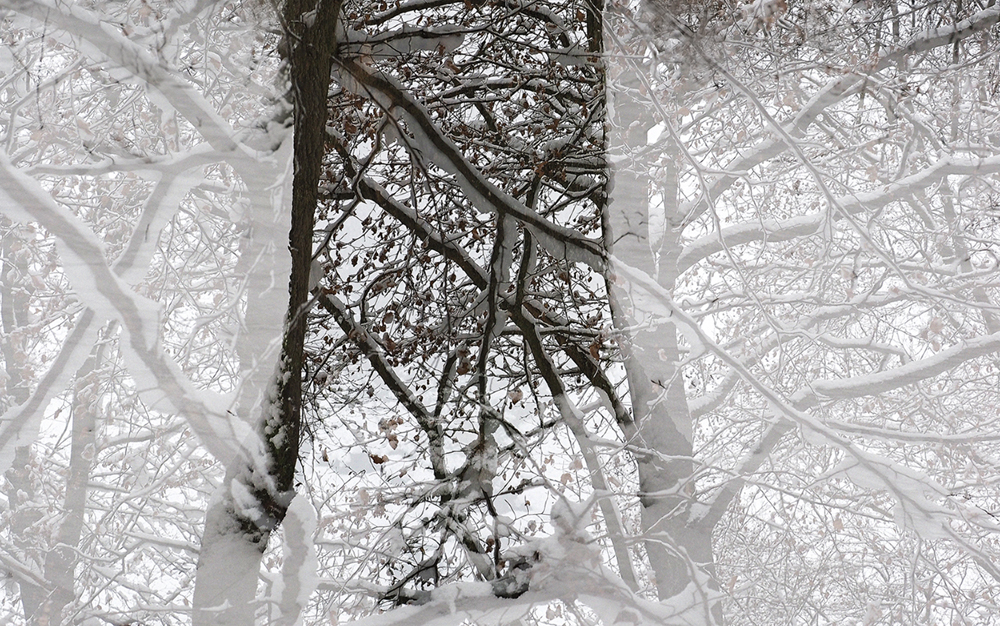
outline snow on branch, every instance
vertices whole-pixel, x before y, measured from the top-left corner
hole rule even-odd
[[[731,368],[758,394],[767,402],[778,421],[787,421],[800,427],[806,440],[816,445],[826,445],[842,451],[845,459],[835,473],[844,475],[861,487],[885,490],[896,500],[895,520],[900,527],[910,529],[927,539],[950,539],[974,556],[979,551],[949,525],[955,513],[930,499],[949,496],[949,491],[928,476],[865,449],[845,438],[843,434],[808,412],[804,402],[799,397],[786,398],[759,379],[742,362],[719,345],[682,309],[675,304],[668,292],[646,273],[613,258],[613,267],[617,280],[627,285],[633,300],[654,316],[670,318],[698,351],[710,352]],[[854,395],[861,395],[862,390],[877,393],[937,374],[963,361],[1000,350],[1000,335],[988,335],[919,362],[910,363],[883,375],[866,375],[844,386],[853,387]],[[990,563],[983,563],[984,567],[996,580],[1000,580],[1000,568]],[[837,381],[830,381],[829,393],[837,393]]]
[[[100,62],[110,61],[109,74],[115,79],[132,82],[139,79],[147,86],[150,99],[166,110],[174,110],[191,123],[214,149],[221,153],[231,153],[242,149],[233,138],[234,134],[232,127],[190,83],[180,78],[181,73],[168,69],[164,60],[156,57],[124,36],[116,26],[101,20],[97,16],[76,3],[51,2],[46,0],[0,0],[0,4],[45,26],[49,36],[57,38],[69,37],[68,45],[93,60]]]
[[[165,354],[159,342],[159,305],[137,294],[113,272],[107,263],[102,243],[81,220],[56,204],[52,198],[36,181],[13,166],[5,155],[0,155],[0,202],[8,216],[17,221],[38,223],[56,238],[66,274],[83,304],[92,309],[100,320],[116,319],[122,323],[122,348],[145,401],[153,408],[170,408],[186,417],[199,437],[215,457],[228,460],[235,452],[234,443],[245,439],[234,434],[235,422],[227,417],[229,398],[195,388],[176,363]]]
[[[344,43],[356,46],[363,44],[367,46],[366,53],[372,56],[395,55],[418,51],[437,51],[450,54],[464,42],[464,29],[457,25],[443,24],[435,27],[405,25],[401,28],[382,32],[372,35],[365,32],[352,29],[346,31],[347,38]]]
[[[10,408],[0,416],[0,472],[6,471],[14,461],[16,448],[28,444],[36,439],[39,426],[48,403],[67,388],[75,373],[86,361],[90,349],[97,340],[99,324],[95,324],[93,309],[85,309],[78,317],[75,327],[63,343],[59,352],[29,398],[22,404]]]
[[[413,136],[415,147],[411,149],[417,157],[434,164],[455,176],[458,183],[469,198],[479,210],[509,215],[521,222],[539,241],[548,252],[557,258],[584,263],[599,271],[606,267],[605,253],[600,243],[589,239],[574,230],[548,221],[489,181],[461,152],[433,121],[427,109],[385,74],[377,74],[371,69],[353,60],[339,58],[337,62],[345,88],[371,98],[389,113],[398,113],[407,124],[407,129]]]
[[[439,438],[440,426],[435,418],[411,389],[396,373],[385,357],[384,349],[361,324],[357,322],[345,304],[331,293],[319,297],[319,304],[332,315],[345,334],[365,355],[382,380],[400,403],[412,414],[429,438],[431,463],[436,474],[443,476],[447,474],[444,458],[444,452]]]
[[[781,129],[792,138],[801,138],[808,129],[826,109],[854,93],[863,85],[868,76],[900,62],[910,55],[924,52],[957,42],[1000,23],[1000,6],[993,6],[985,9],[954,25],[937,28],[915,36],[906,44],[883,52],[868,68],[868,73],[858,72],[835,78],[814,94],[798,112],[781,124]],[[725,168],[729,173],[718,176],[706,189],[705,193],[680,207],[679,214],[694,217],[710,206],[715,199],[740,178],[740,173],[748,171],[779,155],[791,147],[784,137],[772,136],[761,141],[746,153],[739,156]]]
[[[828,217],[827,210],[818,213],[781,220],[768,219],[729,226],[718,232],[698,238],[686,245],[677,260],[678,271],[683,272],[711,254],[756,241],[775,242],[787,241],[821,232]],[[874,212],[890,203],[912,195],[937,183],[952,175],[979,176],[1000,173],[1000,156],[976,159],[964,159],[953,157],[944,157],[935,164],[883,187],[877,191],[858,193],[836,199],[834,203],[840,213],[853,215],[863,211]]]
[[[945,349],[929,357],[913,361],[892,369],[869,373],[844,379],[831,379],[814,381],[792,395],[792,400],[796,406],[808,407],[815,406],[823,398],[839,400],[880,394],[936,376],[974,359],[1000,352],[1000,333],[965,340],[960,345]]]
[[[934,48],[953,44],[979,32],[987,30],[1000,22],[1000,5],[994,5],[980,11],[966,19],[952,25],[929,29],[925,33],[916,36],[897,50],[885,55],[878,65],[879,69],[909,54],[923,52]]]
[[[328,127],[327,135],[341,158],[349,175],[356,180],[357,187],[362,198],[372,201],[421,239],[427,242],[428,247],[457,264],[478,288],[485,288],[488,283],[488,276],[485,270],[474,261],[465,249],[448,240],[439,230],[420,215],[417,210],[409,207],[398,201],[381,185],[367,176],[359,175],[361,168],[347,147],[344,138]]]
[[[648,600],[630,591],[618,576],[599,564],[599,556],[593,552],[593,545],[554,535],[525,545],[522,551],[531,550],[536,561],[526,575],[530,580],[530,590],[514,598],[496,596],[494,586],[485,582],[454,583],[437,588],[431,592],[429,601],[421,605],[400,607],[388,612],[350,622],[356,626],[389,626],[419,624],[423,626],[458,626],[464,623],[472,623],[478,626],[499,626],[514,623],[527,616],[533,608],[557,601],[573,604],[579,602],[597,613],[605,624],[628,622],[637,625],[661,626],[668,624],[691,626],[707,626],[713,623],[705,613],[703,596],[709,592],[693,584],[683,593],[661,603]]]

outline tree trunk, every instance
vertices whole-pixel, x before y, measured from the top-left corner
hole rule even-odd
[[[41,604],[26,615],[28,626],[59,626],[64,623],[63,611],[76,599],[75,574],[78,557],[78,548],[84,524],[89,480],[95,452],[98,417],[97,413],[99,386],[95,373],[100,368],[106,344],[103,340],[94,349],[90,357],[77,373],[72,404],[72,434],[68,476],[61,517],[56,530],[53,545],[46,554],[44,564],[45,579],[50,586]],[[114,332],[115,324],[111,323],[105,338]]]
[[[301,423],[301,374],[312,247],[312,238],[318,184],[325,147],[325,127],[332,58],[336,46],[335,29],[341,0],[288,0],[282,15],[288,46],[287,61],[290,74],[294,109],[292,206],[289,239],[291,267],[280,359],[260,404],[260,413],[254,428],[256,434],[228,468],[224,484],[209,506],[196,579],[194,625],[223,624],[246,626],[254,622],[256,588],[261,558],[273,530],[282,521],[295,494],[294,483]],[[267,307],[254,307],[262,292],[251,292],[247,318],[267,314]],[[253,386],[245,387],[244,402],[253,391]],[[267,224],[266,213],[255,216]]]
[[[44,516],[41,508],[33,505],[35,490],[31,475],[32,453],[30,446],[17,446],[12,466],[5,474],[9,486],[7,497],[11,507],[11,530],[15,545],[24,557],[33,553],[39,548],[29,541],[30,529]],[[2,263],[0,267],[0,327],[5,338],[10,338],[19,324],[18,315],[24,315],[28,308],[28,288],[15,284],[13,277],[28,275],[26,264],[18,259],[13,244],[26,245],[12,231],[0,240]],[[30,397],[30,390],[21,373],[26,354],[16,349],[9,339],[0,343],[6,376],[6,388],[15,405],[23,404]],[[45,592],[42,587],[22,579],[19,584],[22,609],[25,616],[33,614],[43,601]]]
[[[658,319],[629,299],[628,285],[616,284],[613,274],[608,284],[614,323],[622,333],[620,344],[628,381],[635,428],[636,459],[640,493],[642,534],[647,538],[644,545],[655,579],[658,596],[663,600],[676,596],[694,582],[704,592],[704,583],[714,587],[711,529],[688,523],[695,493],[692,436],[693,427],[679,364],[681,360],[676,326]],[[664,289],[671,292],[677,275],[676,260],[680,250],[680,231],[671,226],[680,221],[676,209],[677,171],[670,166],[670,154],[661,180],[664,217],[663,233],[651,232],[651,165],[634,157],[646,146],[648,130],[655,126],[645,103],[634,95],[641,92],[640,79],[634,68],[616,66],[615,56],[609,56],[609,97],[613,102],[616,119],[608,120],[608,149],[617,156],[612,161],[622,164],[610,173],[613,180],[604,216],[604,236],[607,249],[616,259],[655,278]],[[716,622],[722,622],[717,604],[713,611]]]

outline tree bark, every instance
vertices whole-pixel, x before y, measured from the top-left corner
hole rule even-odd
[[[632,307],[627,286],[615,283],[613,262],[608,287],[614,323],[621,333],[619,341],[626,372],[635,428],[636,459],[644,545],[661,601],[676,596],[693,583],[700,585],[706,580],[715,587],[711,528],[689,523],[694,496],[693,426],[685,392],[676,326],[653,318],[651,312]],[[616,118],[608,122],[608,149],[626,156],[621,167],[609,168],[612,180],[604,213],[604,239],[609,255],[652,276],[669,292],[677,275],[677,258],[681,249],[680,232],[671,227],[678,220],[676,171],[668,165],[661,181],[665,224],[662,235],[650,231],[651,192],[650,165],[631,157],[645,148],[647,132],[653,125],[646,105],[633,94],[641,93],[637,71],[630,67],[611,67],[616,84],[608,89],[608,98],[613,98]],[[712,607],[713,619],[721,623],[720,606]]]
[[[44,562],[45,579],[50,586],[39,606],[26,615],[28,626],[59,626],[64,623],[64,611],[76,598],[76,567],[78,559],[78,549],[84,524],[88,487],[95,452],[98,415],[96,410],[99,390],[95,373],[101,366],[106,344],[102,341],[94,349],[90,357],[77,373],[72,406],[72,435],[68,474],[61,518],[57,524],[53,545],[46,554]],[[116,327],[112,323],[105,336],[110,335]]]
[[[0,240],[0,255],[2,259],[0,266],[0,327],[6,340],[0,343],[7,378],[5,387],[14,404],[21,405],[31,396],[29,386],[21,375],[25,355],[17,350],[10,339],[19,324],[18,316],[27,312],[29,295],[26,288],[16,284],[12,277],[27,276],[27,265],[18,259],[13,244],[26,245],[12,231]],[[15,545],[25,557],[39,549],[29,541],[30,530],[43,516],[42,510],[33,504],[35,493],[34,482],[31,475],[32,455],[31,446],[17,446],[13,464],[5,475],[8,484],[7,497],[11,507],[11,529]],[[18,580],[22,607],[25,616],[34,613],[44,600],[45,589],[27,580]]]
[[[194,625],[225,624],[244,626],[254,623],[256,589],[261,558],[273,531],[283,519],[294,496],[294,477],[298,458],[301,423],[301,375],[312,248],[312,238],[318,186],[325,149],[324,138],[332,58],[336,47],[335,31],[341,0],[288,0],[281,15],[285,31],[286,51],[294,110],[292,204],[289,243],[291,266],[281,352],[277,368],[262,399],[255,427],[257,437],[229,467],[222,488],[209,506],[199,562],[195,592]]]

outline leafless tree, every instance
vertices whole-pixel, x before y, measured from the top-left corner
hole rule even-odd
[[[0,449],[6,475],[0,564],[12,581],[2,617],[44,623],[319,623],[369,618],[377,622],[478,623],[991,623],[996,598],[997,210],[997,7],[988,4],[756,0],[752,3],[431,2],[88,3],[0,0],[5,11],[0,56],[0,232],[3,389]]]

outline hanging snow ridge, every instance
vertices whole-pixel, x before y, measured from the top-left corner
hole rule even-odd
[[[285,541],[283,545],[283,564],[279,577],[274,583],[271,594],[272,601],[278,605],[278,624],[285,626],[300,626],[303,622],[302,612],[307,605],[310,597],[319,585],[318,564],[314,538],[317,531],[318,514],[306,494],[300,493],[295,495],[288,507],[282,526]]]
[[[553,256],[564,259],[571,263],[582,263],[600,271],[606,267],[605,253],[599,242],[588,239],[575,230],[546,220],[492,183],[464,157],[456,145],[434,124],[426,107],[410,95],[390,76],[374,73],[370,68],[351,60],[339,60],[341,85],[348,91],[373,99],[387,111],[398,110],[412,136],[416,155],[455,176],[456,181],[476,208],[481,211],[507,214],[520,221]]]
[[[393,56],[418,52],[435,52],[441,54],[450,54],[456,51],[465,41],[464,29],[459,25],[443,24],[432,27],[407,26],[374,34],[348,27],[344,33],[345,37],[344,42],[352,46],[361,46],[365,54],[371,56]]]

